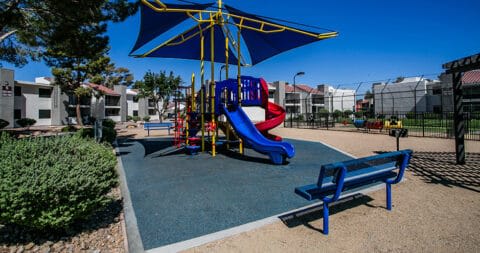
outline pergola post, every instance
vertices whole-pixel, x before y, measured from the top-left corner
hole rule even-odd
[[[462,79],[463,73],[471,70],[480,69],[480,54],[476,54],[450,62],[443,64],[443,68],[446,70],[446,74],[451,74],[452,76],[453,93],[454,105],[454,129],[455,139],[456,161],[457,165],[461,165],[465,164],[465,145],[464,141],[465,129],[465,120],[463,110],[463,102]]]
[[[453,72],[452,75],[453,92],[454,108],[454,133],[455,137],[456,159],[456,163],[460,165],[465,164],[465,146],[464,142],[465,126],[465,122],[463,114],[463,103],[462,80],[462,72]]]

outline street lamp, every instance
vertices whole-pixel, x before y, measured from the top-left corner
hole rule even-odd
[[[293,79],[294,95],[293,94],[294,98],[294,110],[296,113],[296,95],[295,97],[296,91],[296,78],[297,76],[301,76],[305,74],[305,72],[301,71],[302,72],[298,72],[294,75]],[[297,125],[298,127],[298,123],[297,121]],[[293,123],[292,125],[293,128]],[[294,122],[290,122],[292,123]],[[300,99],[300,96],[299,97]],[[292,120],[292,117],[291,118]]]

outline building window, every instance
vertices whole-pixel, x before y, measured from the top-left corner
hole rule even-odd
[[[74,107],[70,107],[67,109],[67,113],[68,117],[72,117],[75,118],[76,116],[76,108]],[[80,108],[81,112],[80,112],[82,117],[90,116],[91,115],[90,110],[90,108]]]
[[[442,93],[442,88],[433,88],[432,93],[434,95],[441,95]]]
[[[296,93],[286,93],[285,96],[285,102],[288,103],[299,103],[300,101],[300,94]]]
[[[274,98],[275,91],[269,91],[269,98],[272,99]]]
[[[133,96],[133,101],[134,103],[138,103],[139,99],[139,97],[137,96]]]
[[[39,119],[50,119],[51,117],[51,110],[39,110]]]
[[[48,89],[43,88],[39,88],[39,97],[44,98],[50,98],[51,96],[52,90],[48,88]]]
[[[120,97],[116,96],[105,96],[105,105],[108,106],[120,106]]]
[[[324,104],[324,97],[322,96],[312,96],[312,103],[315,104]]]
[[[156,110],[154,109],[149,109],[148,112],[149,115],[156,115]]]
[[[133,110],[133,116],[138,116],[138,110]]]
[[[148,107],[155,107],[155,102],[151,99],[149,99],[148,102]]]
[[[286,112],[289,113],[298,113],[299,111],[299,107],[297,106],[298,107],[291,106],[287,106],[286,108]]]
[[[15,86],[14,89],[14,96],[22,96],[22,91],[21,86]]]
[[[22,117],[22,113],[21,109],[15,109],[14,112],[14,119],[21,119]]]
[[[85,105],[90,106],[91,104],[91,97],[87,96],[83,97],[81,97],[80,101],[80,105]],[[75,105],[77,104],[77,100],[76,96],[72,95],[69,95],[69,105]]]
[[[118,108],[108,108],[106,109],[105,110],[105,116],[119,116],[120,114],[120,109]]]

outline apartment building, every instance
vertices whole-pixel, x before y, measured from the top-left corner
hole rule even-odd
[[[75,96],[63,93],[58,86],[53,85],[53,79],[46,77],[38,77],[33,81],[22,81],[14,79],[14,71],[7,69],[0,69],[0,80],[2,88],[2,93],[0,96],[0,118],[6,120],[10,123],[8,127],[17,127],[15,121],[21,118],[31,118],[37,120],[35,125],[42,126],[76,124],[76,108],[77,100]],[[150,116],[151,120],[158,120],[158,115],[155,111],[153,102],[143,98],[138,98],[137,91],[128,89],[126,86],[118,85],[112,89],[99,85],[87,82],[84,86],[92,88],[94,94],[90,97],[82,98],[80,102],[81,115],[83,123],[92,123],[93,118],[98,119],[104,119],[108,118],[118,122],[127,121],[127,115],[143,117]]]
[[[324,84],[319,85],[315,88],[309,86],[304,84],[292,85],[282,81],[275,81],[269,85],[269,99],[276,103],[284,106],[286,110],[287,114],[301,114],[316,113],[323,109],[327,110],[330,112],[337,110],[343,111],[348,110],[354,110],[355,101],[355,92],[354,90],[334,88],[328,85]]]
[[[453,100],[452,81],[450,75],[443,74],[438,78],[441,80],[431,80],[419,77],[406,78],[400,82],[391,84],[380,83],[374,84],[372,88],[374,95],[374,108],[376,114],[395,115],[410,112],[416,112],[420,113],[427,112],[437,113],[448,112],[453,112]],[[465,112],[476,112],[480,111],[480,70],[465,72],[462,78],[463,102]]]

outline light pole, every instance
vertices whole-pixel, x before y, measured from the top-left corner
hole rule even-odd
[[[296,112],[296,78],[297,76],[301,76],[305,74],[305,72],[301,71],[299,72],[298,72],[294,75],[293,79],[294,95],[293,94],[294,98],[294,112]],[[298,120],[297,122],[297,127],[298,125]],[[299,97],[300,99],[300,96]],[[293,125],[292,126],[293,128]]]

